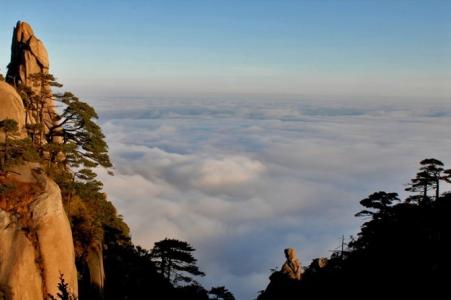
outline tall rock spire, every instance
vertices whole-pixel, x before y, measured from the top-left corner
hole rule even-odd
[[[40,73],[48,74],[49,66],[48,54],[43,42],[36,37],[30,25],[25,22],[19,21],[14,29],[11,50],[11,60],[8,66],[8,71],[6,77],[6,81],[14,86],[21,84],[30,87],[32,87],[30,76],[31,74]]]
[[[19,20],[13,32],[11,51],[11,60],[8,66],[6,81],[19,90],[26,88],[30,89],[34,95],[37,95],[44,103],[43,110],[39,109],[39,113],[30,111],[26,106],[26,126],[33,124],[39,124],[44,126],[45,132],[52,127],[56,119],[54,100],[52,94],[51,87],[43,81],[36,82],[36,75],[45,75],[49,74],[49,63],[48,54],[43,42],[37,38],[29,24]],[[33,74],[35,77],[35,82],[33,82]]]

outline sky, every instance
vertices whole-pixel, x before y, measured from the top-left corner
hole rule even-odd
[[[353,215],[359,211],[359,201],[374,191],[400,192],[404,196],[403,187],[416,172],[418,161],[433,156],[451,165],[451,140],[447,139],[451,120],[451,1],[263,1],[21,1],[17,3],[0,0],[0,71],[4,73],[9,59],[12,29],[17,20],[28,21],[48,49],[52,72],[70,90],[95,107],[108,142],[115,169],[115,177],[99,171],[108,195],[131,228],[134,242],[148,248],[161,238],[172,237],[189,241],[196,249],[199,266],[208,275],[200,281],[207,287],[225,285],[240,300],[252,299],[267,285],[270,269],[283,265],[283,248],[296,247],[303,265],[308,265],[313,258],[328,255],[338,246],[342,235],[347,237],[357,232],[362,221]]]
[[[44,38],[51,57],[52,72],[69,87],[90,95],[118,94],[147,96],[151,92],[160,94],[241,93],[287,94],[291,95],[369,98],[392,97],[407,98],[426,96],[441,99],[449,95],[451,74],[451,3],[447,1],[384,0],[378,1],[353,0],[341,1],[267,1],[263,0],[233,1],[146,1],[130,0],[24,1],[1,1],[0,22],[0,42],[5,45],[0,52],[2,70],[8,61],[11,30],[17,20],[25,20],[31,23],[40,36]]]

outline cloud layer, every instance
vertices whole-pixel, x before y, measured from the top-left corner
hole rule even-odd
[[[134,241],[148,248],[165,236],[187,240],[195,247],[200,267],[207,275],[203,282],[208,287],[212,285],[225,285],[235,293],[238,299],[252,299],[266,286],[270,268],[283,264],[283,249],[289,246],[298,248],[303,263],[308,264],[313,257],[326,256],[337,246],[340,236],[354,234],[358,229],[360,221],[352,216],[359,210],[358,201],[373,191],[382,190],[402,192],[402,187],[416,171],[417,162],[426,157],[435,157],[451,163],[451,140],[447,138],[451,124],[451,105],[439,104],[317,102],[296,100],[248,99],[125,99],[108,98],[93,102],[100,112],[102,125],[108,139],[117,175],[113,177],[102,174],[106,191],[132,229]]]

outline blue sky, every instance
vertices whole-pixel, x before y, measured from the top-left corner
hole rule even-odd
[[[47,46],[51,57],[52,71],[68,87],[90,95],[109,95],[188,94],[210,93],[229,94],[261,93],[362,98],[368,97],[443,98],[450,93],[446,83],[451,81],[451,3],[447,1],[207,1],[114,1],[5,1],[0,12],[0,43],[5,44],[0,51],[0,65],[3,71],[9,58],[9,46],[12,27],[18,19],[28,21]]]

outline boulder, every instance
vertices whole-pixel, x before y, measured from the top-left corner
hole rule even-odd
[[[60,282],[60,274],[63,274],[71,292],[76,296],[78,292],[77,273],[75,265],[75,258],[71,228],[62,204],[61,193],[56,183],[45,175],[41,170],[38,165],[29,163],[15,168],[13,173],[6,178],[0,178],[0,185],[14,183],[16,190],[0,197],[0,258],[0,291],[7,296],[6,299],[10,300],[45,299],[44,295],[48,293],[56,295],[58,283]]]
[[[6,83],[0,80],[0,120],[11,119],[15,120],[18,124],[19,129],[19,133],[22,137],[26,137],[25,126],[25,114],[22,100],[13,87]],[[0,142],[4,142],[4,134],[0,130]]]

